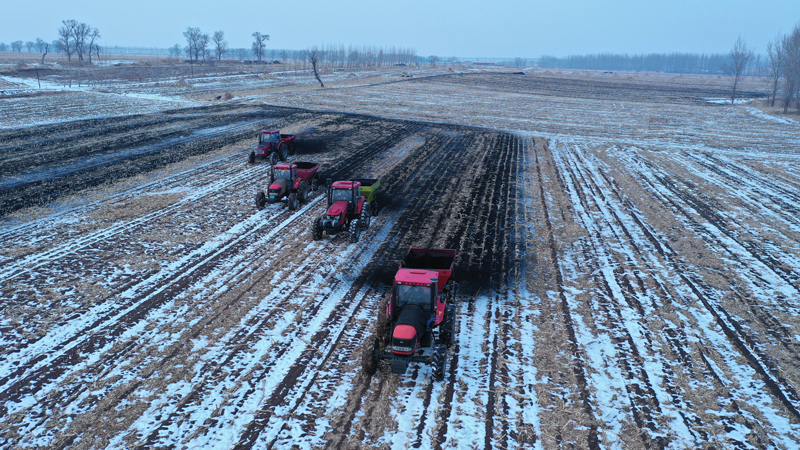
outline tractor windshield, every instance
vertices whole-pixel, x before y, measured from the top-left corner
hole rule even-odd
[[[290,180],[290,175],[288,170],[275,169],[274,174],[274,178],[276,179],[283,178],[289,180]]]
[[[261,133],[260,136],[260,143],[261,145],[269,143],[273,143],[277,142],[277,138],[275,134],[271,133]]]
[[[349,202],[352,200],[352,195],[351,190],[347,189],[333,189],[331,195],[332,202],[336,203],[335,202],[343,200]]]
[[[397,305],[398,308],[402,308],[407,305],[412,304],[419,305],[425,310],[430,310],[431,302],[431,296],[430,287],[403,285],[398,285],[397,296],[398,296]]]

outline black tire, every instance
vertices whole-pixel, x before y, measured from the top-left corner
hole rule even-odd
[[[361,223],[358,219],[354,219],[350,224],[349,234],[350,242],[355,243],[359,242],[361,231]]]
[[[319,186],[319,179],[315,177],[316,178],[312,178],[311,183],[311,191],[314,192],[318,190]]]
[[[378,319],[376,330],[379,339],[381,339],[384,346],[388,346],[391,342],[391,323],[386,314],[386,310],[388,303],[388,296],[385,296],[380,303],[378,314]]]
[[[308,201],[309,195],[309,187],[307,182],[303,181],[301,181],[298,188],[298,196],[299,200],[301,203],[305,203]]]
[[[445,376],[446,368],[446,362],[447,350],[446,346],[440,344],[436,344],[433,349],[433,353],[431,357],[432,375],[434,380],[439,381],[443,381]]]
[[[380,355],[379,342],[378,338],[373,335],[366,340],[362,352],[362,367],[365,373],[370,376],[374,375],[377,371]]]
[[[373,217],[377,217],[379,214],[379,207],[377,197],[375,197],[374,199],[373,197],[373,202],[371,203],[372,211],[372,215]]]
[[[288,204],[289,210],[293,211],[298,209],[299,208],[299,204],[298,200],[297,195],[296,193],[290,193],[288,197]]]
[[[290,144],[289,147],[289,154],[293,156],[296,153],[295,146],[294,144]]]
[[[322,239],[323,229],[321,222],[322,218],[323,217],[321,217],[316,220],[312,226],[312,236],[313,240],[318,240]]]
[[[271,166],[278,164],[278,154],[277,156],[276,152],[271,152],[269,155],[269,162]]]
[[[362,207],[361,221],[363,225],[364,230],[368,229],[371,224],[371,205],[365,202],[365,203]]]
[[[262,191],[261,191],[256,194],[255,199],[256,206],[259,210],[264,209],[264,208],[266,204],[266,197],[264,192]]]
[[[455,336],[455,306],[451,304],[447,304],[445,309],[443,321],[441,324],[441,330],[440,335],[442,344],[449,348],[453,343]]]
[[[250,155],[249,153],[248,161],[250,164],[254,164],[255,162],[255,155],[254,151],[251,151]]]
[[[280,154],[279,156],[282,162],[283,161],[284,162],[288,160],[289,152],[288,148],[289,147],[284,144],[278,150]]]

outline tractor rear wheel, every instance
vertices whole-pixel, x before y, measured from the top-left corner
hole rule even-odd
[[[379,339],[381,339],[384,346],[388,346],[391,341],[391,324],[386,314],[386,311],[388,303],[388,296],[385,296],[381,301],[379,307],[376,331]]]
[[[362,208],[361,220],[363,224],[363,227],[365,230],[368,229],[371,223],[371,208],[370,204],[365,202],[365,203]]]
[[[314,192],[318,190],[319,186],[319,179],[315,177],[311,181],[311,191]]]
[[[299,205],[298,199],[296,193],[290,193],[288,197],[288,204],[289,210],[293,211],[298,209]]]
[[[443,381],[445,376],[446,368],[446,361],[447,349],[444,345],[436,344],[433,349],[433,353],[431,357],[432,372],[434,380],[439,381]]]
[[[295,146],[294,144],[290,144],[289,147],[289,154],[291,155],[295,155],[296,149],[295,151]]]
[[[278,162],[278,156],[276,152],[271,152],[269,155],[269,161],[271,166],[273,166],[277,164]]]
[[[280,154],[280,158],[283,162],[287,161],[289,154],[288,148],[286,145],[282,145],[279,149]]]
[[[248,162],[251,164],[255,163],[255,155],[254,151],[251,151],[248,158]]]
[[[259,210],[264,209],[266,202],[266,197],[264,192],[262,191],[261,191],[256,194],[255,199],[256,206]]]
[[[377,199],[377,197],[375,197],[371,203],[372,211],[372,216],[378,216],[379,214],[379,205]]]
[[[443,321],[441,325],[441,341],[446,347],[450,347],[454,341],[455,333],[455,307],[451,304],[447,304],[445,309]]]
[[[366,340],[362,353],[362,367],[365,373],[370,376],[374,375],[376,373],[380,356],[379,339],[373,335]]]
[[[307,182],[303,181],[301,181],[298,188],[298,194],[299,200],[302,204],[303,203],[307,202],[309,197],[309,187]]]
[[[323,228],[321,223],[322,219],[322,217],[321,217],[316,220],[312,226],[312,234],[313,240],[320,240],[322,237],[323,232]]]
[[[359,240],[361,232],[361,223],[357,218],[350,223],[349,234],[350,241],[353,243],[357,243]]]

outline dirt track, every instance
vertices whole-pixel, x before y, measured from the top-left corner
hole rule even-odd
[[[416,102],[415,116],[429,120],[438,106],[419,107],[439,90],[485,99],[488,91],[516,98],[526,87],[533,106],[546,90],[562,104],[563,129],[581,134],[554,133],[556,117],[531,118],[549,139],[482,128],[253,105],[169,112],[157,117],[129,117],[0,132],[3,171],[16,174],[19,185],[2,188],[8,211],[56,197],[58,209],[19,210],[0,231],[6,247],[0,255],[4,315],[0,327],[0,444],[14,447],[137,448],[163,447],[310,448],[406,447],[459,448],[609,448],[791,448],[799,444],[800,271],[798,174],[792,125],[765,124],[735,110],[697,106],[703,88],[646,89],[606,108],[627,113],[615,118],[598,110],[609,91],[595,83],[573,85],[569,95],[553,94],[547,83],[455,76],[359,88],[354,112],[386,100],[386,116],[399,115]],[[444,383],[432,382],[428,366],[414,366],[403,378],[381,372],[369,381],[360,371],[360,347],[371,331],[377,305],[405,249],[412,246],[458,248],[458,334]],[[279,204],[258,212],[252,198],[266,176],[266,166],[245,164],[255,128],[274,127],[301,134],[296,159],[321,161],[324,176],[336,179],[365,176],[381,177],[381,214],[357,245],[340,238],[311,241],[310,222],[325,210],[319,193],[296,213]],[[473,117],[483,125],[491,118],[496,128],[511,129],[527,106],[497,102]],[[20,170],[47,151],[34,136],[60,134],[68,156],[30,171]],[[286,104],[315,102],[329,110],[353,92],[345,89],[281,96]],[[740,120],[726,147],[714,147],[709,137],[733,127],[732,113]],[[473,110],[443,110],[438,121],[469,122]],[[677,136],[669,133],[703,116],[706,123]],[[653,126],[646,118],[671,116],[682,120]],[[107,186],[108,174],[133,177]],[[653,128],[630,127],[637,115]],[[126,151],[111,151],[123,137]]]

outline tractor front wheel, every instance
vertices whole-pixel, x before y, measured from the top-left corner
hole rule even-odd
[[[312,226],[312,234],[313,240],[318,240],[322,239],[323,229],[322,225],[321,223],[322,219],[321,217],[316,220]]]
[[[264,208],[266,204],[266,197],[264,192],[262,191],[261,191],[256,194],[255,199],[256,206],[259,210],[264,209]]]
[[[362,353],[362,367],[365,373],[370,376],[374,375],[377,371],[380,355],[379,340],[374,335],[366,340]]]
[[[351,243],[357,243],[359,240],[361,232],[361,223],[357,218],[350,223],[349,236]]]
[[[290,211],[293,211],[298,209],[299,208],[299,204],[298,200],[297,195],[296,193],[290,193],[288,197],[288,206]]]
[[[250,155],[249,153],[248,161],[250,164],[254,164],[255,162],[255,152],[253,151],[251,151]]]
[[[439,381],[443,381],[445,376],[446,368],[446,362],[447,350],[446,346],[439,344],[434,345],[433,352],[431,359],[432,372],[434,380]]]

